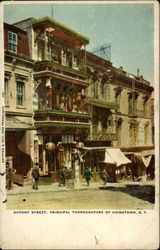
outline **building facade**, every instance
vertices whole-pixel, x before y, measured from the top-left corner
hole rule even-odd
[[[32,75],[33,79],[33,85],[30,104],[33,108],[33,123],[34,127],[30,133],[33,142],[32,144],[33,160],[39,162],[41,176],[50,175],[55,182],[58,178],[57,172],[64,166],[74,169],[73,174],[79,178],[84,171],[84,166],[89,166],[93,172],[96,180],[99,173],[99,168],[104,156],[101,152],[107,147],[120,149],[131,161],[134,166],[135,160],[134,156],[142,154],[148,156],[154,148],[152,136],[153,124],[151,114],[151,102],[151,96],[153,89],[149,82],[143,79],[143,76],[139,76],[139,72],[135,76],[124,71],[122,67],[118,68],[114,67],[112,63],[86,51],[86,46],[89,42],[88,38],[58,22],[50,18],[46,17],[38,20],[30,18],[14,24],[15,28],[23,30],[25,35],[28,34],[28,41],[29,45],[27,52],[35,62],[32,65],[33,71]],[[75,160],[72,153],[75,146],[75,142],[84,142],[83,158],[80,164],[80,169],[76,169]],[[29,112],[29,105],[25,113]]]
[[[5,103],[5,125],[6,131],[5,135],[6,151],[6,159],[10,164],[10,166],[16,170],[17,174],[24,175],[22,176],[27,177],[31,168],[32,164],[32,157],[33,153],[32,146],[32,138],[30,130],[32,127],[33,110],[32,109],[32,72],[33,62],[30,57],[28,39],[26,32],[12,25],[5,23],[4,26],[4,54],[5,58],[4,73],[4,81]]]
[[[153,88],[148,81],[144,80],[143,76],[139,76],[139,71],[137,76],[125,72],[122,67],[118,68],[114,67],[111,62],[105,60],[91,53],[87,52],[87,70],[89,78],[89,86],[87,91],[89,109],[92,116],[92,123],[89,136],[84,145],[92,147],[98,146],[95,150],[91,150],[88,164],[90,164],[92,169],[97,169],[98,162],[101,162],[101,155],[98,151],[98,147],[104,147],[108,146],[121,149],[132,161],[133,165],[135,160],[134,156],[141,156],[143,151],[143,156],[147,156],[153,153],[154,145],[152,136],[153,124],[153,107],[152,94]]]
[[[74,145],[74,141],[84,142],[89,133],[90,125],[90,116],[87,108],[85,91],[88,86],[88,82],[86,70],[86,46],[89,42],[88,38],[76,32],[56,21],[50,18],[43,18],[39,20],[31,19],[25,20],[14,25],[27,30],[30,43],[30,50],[33,60],[35,61],[33,70],[34,84],[34,89],[37,100],[37,107],[34,105],[34,126],[36,130],[36,134],[34,136],[34,142],[35,160],[39,162],[41,175],[48,175],[52,176],[53,180],[57,181],[57,172],[64,165],[70,168],[74,168],[74,165],[72,157],[72,152]],[[81,49],[83,48],[85,52],[82,56]],[[73,170],[74,174],[80,170]]]

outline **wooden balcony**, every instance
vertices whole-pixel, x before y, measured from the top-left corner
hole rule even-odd
[[[40,128],[70,128],[89,129],[90,127],[90,125],[89,120],[91,116],[90,115],[86,113],[82,113],[74,112],[49,109],[41,109],[43,110],[38,110],[34,112],[34,118],[35,122],[34,123],[35,127]]]
[[[87,78],[88,78],[87,73],[79,70],[74,69],[71,67],[65,66],[54,61],[46,60],[42,60],[44,61],[37,61],[34,66],[34,70],[35,72],[33,74],[35,79],[38,79],[44,77],[51,77],[54,79],[63,80],[63,81],[86,87],[89,85]]]

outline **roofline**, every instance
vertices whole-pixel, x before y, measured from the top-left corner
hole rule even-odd
[[[53,26],[58,28],[65,32],[66,33],[74,37],[78,40],[84,43],[84,44],[88,44],[90,39],[85,36],[81,34],[80,33],[73,30],[72,29],[56,20],[49,17],[45,17],[37,20],[34,20],[32,25],[34,26],[32,27],[36,27],[35,28],[44,24],[48,24],[46,23],[53,25]]]
[[[4,23],[4,29],[6,25],[7,26],[10,27],[14,29],[18,32],[20,32],[27,35],[27,32],[20,28],[13,25],[14,24],[9,24],[5,22]]]
[[[37,20],[35,18],[31,17],[30,18],[24,19],[20,21],[13,23],[13,25],[15,25],[21,23],[25,21],[31,20],[33,23],[33,20]]]

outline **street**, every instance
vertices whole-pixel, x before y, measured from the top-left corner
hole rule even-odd
[[[26,209],[35,210],[42,210],[74,209],[101,209],[105,210],[112,209],[142,209],[140,210],[153,209],[154,207],[154,186],[145,185],[147,186],[135,187],[117,188],[99,189],[71,190],[67,191],[63,190],[59,192],[54,191],[44,192],[35,192],[27,193],[11,194],[7,195],[7,209],[22,210]]]

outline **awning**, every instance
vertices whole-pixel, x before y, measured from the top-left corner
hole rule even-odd
[[[134,153],[135,156],[139,156],[144,157],[145,156],[154,155],[155,153],[155,151],[153,150],[145,150],[143,151],[142,151]]]
[[[5,129],[8,131],[15,131],[15,130],[19,131],[19,130],[23,131],[28,130],[32,128],[32,117],[22,117],[10,116],[6,116],[5,121]]]
[[[103,162],[103,163],[114,164],[115,164],[114,160],[110,157],[106,149],[105,154],[105,158]]]
[[[131,162],[123,153],[119,148],[115,148],[101,147],[84,147],[83,150],[90,151],[105,151],[105,157],[104,161],[100,161],[103,163],[114,164],[118,167],[121,165],[131,163]]]
[[[142,160],[145,166],[148,167],[150,163],[152,156],[152,155],[146,157],[144,156],[143,155]]]
[[[113,160],[117,167],[119,167],[121,165],[127,164],[132,162],[122,153],[122,151],[118,148],[107,148],[106,151],[110,158]]]
[[[106,147],[83,147],[83,150],[90,151],[105,151],[106,149]]]

